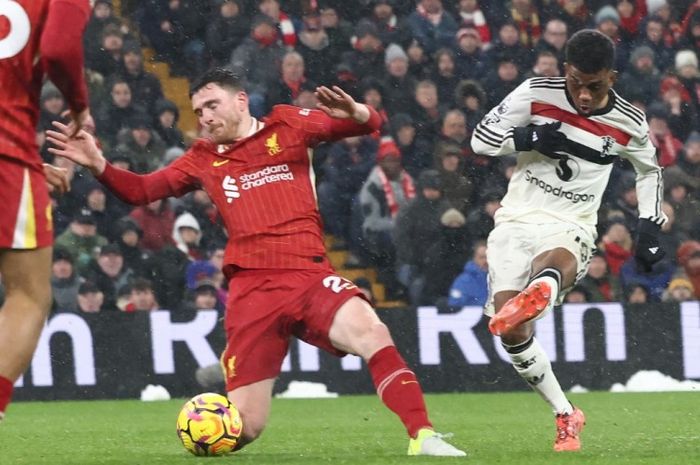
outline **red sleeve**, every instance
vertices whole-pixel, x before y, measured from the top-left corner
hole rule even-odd
[[[363,135],[372,133],[381,129],[382,119],[378,112],[370,106],[366,105],[370,112],[370,116],[367,122],[360,124],[352,119],[340,119],[328,117],[329,121],[329,135],[328,140],[335,140],[358,135]]]
[[[295,128],[300,129],[304,132],[307,143],[312,146],[324,141],[331,141],[353,136],[369,134],[380,129],[382,122],[380,115],[372,107],[367,106],[370,112],[370,117],[367,122],[360,124],[350,118],[344,119],[332,118],[322,111],[318,110],[303,109],[288,105],[279,105],[274,107],[268,118],[272,120],[282,121]]]
[[[82,34],[89,18],[90,12],[88,1],[84,0],[53,0],[50,5],[40,44],[41,58],[50,80],[54,83],[63,94],[72,110],[78,112],[84,110],[88,105],[87,89],[83,73],[83,57]]]
[[[144,205],[156,200],[174,196],[181,196],[200,187],[197,179],[187,173],[182,167],[184,155],[167,167],[145,175],[141,175],[115,167],[107,162],[104,172],[97,179],[111,190],[122,201],[135,205]]]

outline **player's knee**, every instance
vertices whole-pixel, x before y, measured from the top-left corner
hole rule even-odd
[[[393,343],[390,333],[387,327],[384,323],[378,322],[370,325],[357,340],[357,353],[364,358],[366,358],[377,351],[379,349]]]
[[[52,296],[50,287],[35,289],[30,290],[18,287],[11,287],[6,290],[5,303],[2,310],[15,311],[19,311],[28,318],[34,316],[38,319],[44,319],[48,315],[52,302]]]

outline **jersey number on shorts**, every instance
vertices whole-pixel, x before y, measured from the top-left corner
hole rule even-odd
[[[7,19],[4,21],[0,21],[0,37],[5,37],[0,40],[0,59],[10,58],[20,53],[27,44],[30,37],[31,26],[29,18],[25,10],[20,4],[10,0],[0,0],[0,16]],[[7,21],[9,21],[9,31],[6,30],[7,26]]]
[[[341,277],[337,276],[329,276],[323,279],[323,285],[335,293],[339,293],[344,290],[354,288],[356,287],[353,282]]]

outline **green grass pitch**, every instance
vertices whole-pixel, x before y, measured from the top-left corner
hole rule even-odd
[[[700,464],[700,393],[665,393],[631,394],[591,393],[570,396],[586,412],[588,423],[583,437],[584,449],[581,453],[556,454],[551,451],[555,425],[544,403],[534,393],[510,393],[505,394],[447,394],[426,396],[431,415],[438,431],[455,433],[452,443],[468,451],[468,458],[442,458],[406,457],[407,440],[400,422],[372,396],[348,396],[337,399],[299,400],[274,400],[269,424],[261,439],[239,452],[225,458],[199,458],[189,455],[182,447],[175,433],[175,418],[184,400],[149,403],[130,401],[41,402],[13,404],[0,428],[0,465],[63,465],[102,464],[127,465],[223,463],[242,464],[383,464],[453,463],[518,465],[565,464],[610,465],[642,464],[685,465]]]

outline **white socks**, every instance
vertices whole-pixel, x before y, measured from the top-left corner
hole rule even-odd
[[[556,414],[569,414],[573,412],[573,408],[561,388],[553,372],[549,358],[534,336],[529,341],[517,346],[504,346],[516,371],[552,408]]]

